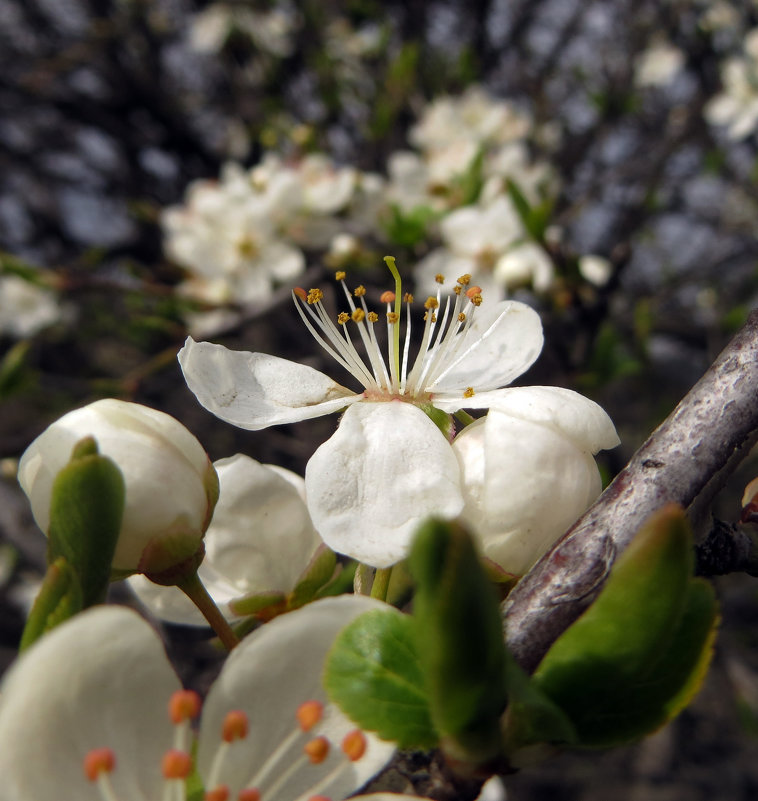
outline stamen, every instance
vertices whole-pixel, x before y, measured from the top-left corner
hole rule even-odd
[[[96,784],[103,801],[118,801],[110,781],[110,774],[115,768],[115,756],[112,750],[108,748],[101,748],[90,751],[85,757],[83,765],[85,774],[90,781]]]
[[[261,797],[261,793],[255,788],[244,788],[239,792],[237,797],[237,801],[260,801]]]
[[[323,299],[323,291],[318,288],[311,288],[307,295],[307,303],[311,305],[318,303]]]
[[[403,297],[403,302],[404,302],[408,304],[412,304],[414,301],[414,297],[411,293],[407,292],[406,292]]]
[[[324,736],[318,736],[307,742],[303,749],[309,760],[313,764],[320,764],[326,759],[329,753],[330,745],[328,739]]]
[[[222,785],[204,793],[204,801],[228,801],[230,793],[229,789],[227,785]]]
[[[343,281],[346,277],[346,273],[343,271],[337,271],[335,274],[335,280],[339,281]]]
[[[457,279],[457,283],[463,286],[467,286],[470,282],[471,278],[471,274],[464,274]]]
[[[445,279],[443,275],[439,273],[435,275],[435,281],[440,284],[444,284]]]
[[[364,297],[366,294],[366,290],[365,286],[361,285],[359,285],[354,291],[354,293],[353,293],[355,297]]]
[[[344,325],[352,318],[345,312],[340,312],[338,315],[337,320],[340,325]]]
[[[397,313],[393,312],[388,312],[386,316],[389,323],[393,325],[397,323],[399,319],[399,317]]]
[[[341,748],[343,752],[349,760],[354,762],[359,760],[365,753],[367,746],[367,741],[363,731],[356,729],[349,732],[343,739]]]
[[[394,302],[396,297],[394,292],[387,290],[381,294],[380,298],[380,302],[390,304]]]
[[[246,714],[240,710],[231,710],[226,716],[222,725],[222,737],[224,741],[230,743],[237,739],[243,739],[247,736],[249,727],[248,718]]]
[[[302,731],[306,732],[313,728],[323,717],[323,704],[316,700],[311,700],[303,703],[299,706],[296,712],[296,717]]]
[[[377,313],[373,311],[370,311],[367,316],[368,321],[371,323],[375,323],[377,322],[379,318]]]
[[[175,726],[173,747],[180,751],[187,751],[190,747],[191,734],[190,721],[197,718],[200,713],[202,703],[200,697],[196,692],[188,690],[182,690],[174,693],[169,700],[168,710],[169,716]]]
[[[363,322],[365,316],[365,312],[361,309],[356,309],[351,313],[351,318],[354,322],[359,323]]]
[[[467,387],[463,394],[465,398],[469,398],[473,397],[475,393],[473,387]]]
[[[304,288],[300,287],[294,287],[293,292],[298,298],[304,302],[307,302],[307,294]]]
[[[187,752],[171,749],[164,754],[162,761],[162,771],[164,778],[169,780],[180,779],[185,779],[190,775],[192,768],[192,761],[191,757]]]

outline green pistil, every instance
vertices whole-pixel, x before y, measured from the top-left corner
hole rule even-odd
[[[393,356],[397,370],[397,375],[400,376],[400,322],[402,306],[402,281],[395,262],[395,258],[391,256],[385,256],[384,260],[393,276],[395,280],[395,305],[394,310],[397,315],[398,319],[393,332]]]

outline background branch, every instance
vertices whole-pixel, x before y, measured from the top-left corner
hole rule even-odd
[[[532,672],[557,637],[586,609],[598,593],[618,553],[626,547],[647,516],[667,503],[676,502],[700,515],[701,497],[710,500],[758,437],[758,312],[753,310],[747,322],[695,386],[647,440],[592,507],[517,586],[506,603],[507,643],[522,666]]]

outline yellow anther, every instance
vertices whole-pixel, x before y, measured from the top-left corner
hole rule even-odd
[[[256,256],[258,252],[258,247],[255,241],[250,236],[244,237],[238,242],[237,247],[239,255],[243,258],[252,258]]]
[[[395,293],[389,290],[387,290],[381,294],[380,299],[381,303],[391,303],[395,301]]]
[[[471,303],[476,306],[480,306],[482,302],[482,298],[481,294],[476,294],[470,298]]]
[[[437,318],[435,314],[431,312],[431,322],[436,322]],[[429,312],[426,312],[423,317],[423,320],[426,321],[429,317]]]
[[[323,298],[323,291],[317,288],[313,288],[309,290],[307,296],[307,300],[308,304],[314,304],[320,302]]]
[[[457,281],[458,284],[465,286],[469,284],[471,279],[471,275],[469,274],[464,274],[458,278]]]
[[[345,312],[342,312],[338,314],[337,320],[340,325],[345,325],[350,318],[350,315]]]
[[[303,748],[311,763],[318,764],[324,761],[328,755],[329,751],[329,742],[327,738],[323,736],[319,736],[307,742]]]
[[[459,322],[464,322],[466,319],[466,315],[463,311],[458,314],[458,318],[457,318]]]
[[[335,280],[339,281],[343,281],[346,277],[346,273],[343,271],[337,271],[335,274]]]
[[[407,292],[408,293],[405,293],[403,297],[403,301],[406,303],[411,304],[414,302],[414,297],[411,293]]]
[[[354,291],[354,293],[353,293],[355,297],[361,297],[365,296],[366,292],[366,290],[365,286],[361,285],[359,285]]]
[[[464,392],[463,394],[465,398],[470,398],[474,396],[474,391],[473,387],[468,387]]]
[[[461,286],[456,284],[453,288],[453,290],[454,294],[459,295],[461,294],[462,290]]]
[[[390,324],[396,324],[399,320],[399,315],[395,312],[388,312],[387,315],[387,319]]]
[[[376,323],[377,322],[379,318],[377,313],[373,311],[370,311],[367,317],[368,321],[372,323]]]
[[[435,281],[440,284],[443,284],[445,280],[444,276],[439,273],[435,275]]]
[[[439,303],[436,298],[430,296],[424,303],[424,308],[428,310],[435,309],[439,307]]]
[[[365,312],[361,309],[356,309],[351,313],[351,318],[354,322],[359,323],[363,321],[365,317]]]
[[[310,700],[301,704],[296,711],[296,715],[300,728],[304,731],[308,731],[320,721],[323,715],[323,704],[316,700]]]

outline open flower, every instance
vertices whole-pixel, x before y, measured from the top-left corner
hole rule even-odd
[[[453,448],[460,461],[465,505],[461,518],[477,537],[484,555],[509,574],[522,575],[588,507],[601,492],[601,477],[592,455],[598,451],[615,447],[619,442],[614,426],[606,413],[594,402],[573,391],[561,387],[512,387],[492,404],[487,415],[468,426],[454,439]]]
[[[75,445],[84,437],[93,436],[101,453],[114,461],[122,473],[125,484],[125,504],[121,527],[112,566],[115,573],[151,572],[160,561],[163,570],[194,555],[202,548],[202,539],[211,517],[218,494],[218,480],[212,464],[199,441],[179,422],[167,414],[138,404],[112,399],[103,399],[68,413],[50,425],[27,449],[21,457],[18,472],[19,483],[29,499],[35,520],[45,534],[50,525],[50,506],[53,486],[56,476],[68,463]],[[169,562],[175,552],[176,562]]]
[[[0,699],[0,769],[4,801],[161,801],[186,801],[186,779],[193,769],[191,720],[199,713],[200,699],[195,693],[183,691],[154,630],[134,612],[123,607],[101,606],[90,609],[54,629],[20,657],[4,677]],[[205,702],[197,740],[196,766],[209,800],[303,801],[317,795],[338,799],[354,793],[393,756],[393,745],[356,729],[327,698],[320,682],[324,658],[338,632],[357,616],[379,603],[358,595],[322,600],[271,622],[247,637],[230,655]]]
[[[325,548],[311,521],[305,502],[304,480],[295,473],[273,465],[264,465],[245,455],[237,455],[214,462],[220,485],[219,499],[205,537],[205,557],[197,573],[206,588],[227,618],[236,618],[228,603],[252,594],[284,597],[293,590],[319,549]],[[163,620],[183,624],[208,625],[197,608],[179,588],[158,585],[139,575],[129,577],[130,586],[151,612]]]
[[[444,303],[439,293],[427,299],[420,348],[414,361],[410,362],[411,296],[406,296],[406,338],[400,349],[401,299],[393,293],[385,293],[389,354],[385,361],[374,328],[380,317],[367,309],[363,286],[352,295],[344,283],[344,273],[338,273],[350,310],[339,315],[336,326],[321,303],[321,290],[299,291],[294,296],[300,316],[315,338],[364,388],[354,393],[313,368],[265,354],[230,351],[219,345],[188,340],[178,356],[188,384],[203,406],[229,423],[252,430],[316,417],[347,408],[335,434],[314,453],[306,469],[306,497],[315,527],[329,546],[375,567],[387,567],[404,558],[417,525],[430,514],[452,519],[463,509],[459,465],[447,437],[428,414],[452,413],[470,405],[484,409],[504,391],[500,389],[529,367],[542,349],[542,330],[538,314],[525,304],[511,301],[481,305],[481,295],[464,274]],[[347,326],[354,326],[368,354],[364,362],[352,342]]]

